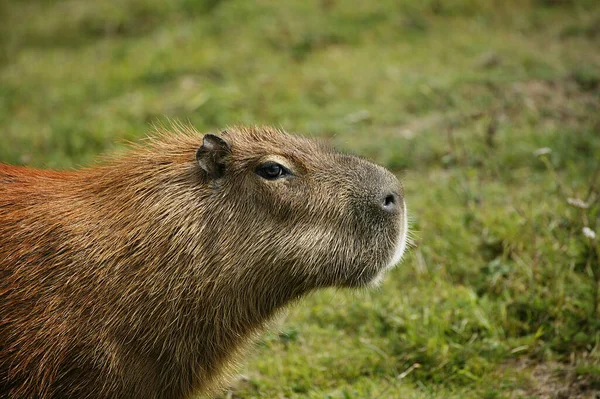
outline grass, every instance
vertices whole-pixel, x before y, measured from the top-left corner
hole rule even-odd
[[[600,392],[600,56],[600,8],[594,0],[511,0],[401,1],[358,2],[347,0],[298,1],[182,0],[60,1],[28,0],[0,3],[0,162],[66,169],[91,162],[99,153],[116,150],[124,141],[144,136],[152,123],[169,118],[183,119],[208,132],[232,124],[272,124],[331,141],[340,148],[372,159],[403,175],[416,243],[403,263],[391,273],[381,289],[371,292],[323,291],[296,305],[272,331],[264,336],[241,369],[243,375],[225,396],[240,398],[592,398]],[[584,235],[585,226],[596,233],[596,239]]]

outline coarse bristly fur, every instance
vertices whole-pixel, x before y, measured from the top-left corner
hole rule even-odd
[[[390,172],[363,159],[337,152],[322,144],[268,127],[231,128],[218,135],[202,135],[190,128],[180,127],[158,133],[144,145],[134,145],[126,154],[86,169],[59,172],[0,165],[0,398],[188,398],[216,386],[239,353],[283,306],[315,289],[325,287],[365,287],[379,280],[382,274],[400,259],[406,238],[406,212],[401,185]],[[275,164],[285,174],[267,179],[261,168]]]

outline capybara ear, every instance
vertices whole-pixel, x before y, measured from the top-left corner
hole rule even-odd
[[[206,173],[209,178],[213,180],[219,178],[224,174],[226,167],[226,157],[231,153],[231,149],[228,143],[218,136],[211,134],[205,134],[203,138],[203,143],[196,153],[196,158],[199,165]]]

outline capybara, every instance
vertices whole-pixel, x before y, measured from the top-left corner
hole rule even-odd
[[[177,399],[205,393],[217,386],[234,361],[280,309],[313,290],[326,287],[363,287],[377,284],[384,273],[401,259],[407,237],[407,216],[402,186],[391,172],[361,158],[337,152],[326,144],[267,127],[233,127],[217,135],[197,133],[193,128],[175,127],[158,132],[145,143],[134,145],[123,155],[105,159],[90,167],[71,171],[49,171],[0,164],[0,398],[70,398]]]

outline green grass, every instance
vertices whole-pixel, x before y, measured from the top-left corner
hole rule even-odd
[[[596,1],[554,0],[359,1],[341,0],[301,1],[137,0],[83,1],[26,0],[0,3],[0,162],[67,169],[91,162],[99,153],[116,150],[124,141],[146,136],[150,124],[174,117],[190,122],[203,131],[212,131],[230,124],[271,124],[329,140],[340,148],[369,157],[403,175],[416,242],[403,263],[389,275],[381,289],[370,292],[325,291],[305,299],[262,339],[240,370],[246,377],[227,394],[237,398],[531,398],[592,397],[600,391],[600,94],[600,8]],[[582,234],[585,226],[597,233],[595,241]],[[572,206],[573,198],[585,202],[587,207]],[[536,150],[548,147],[551,152],[536,156]]]

